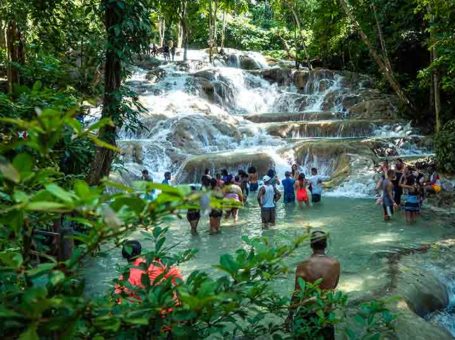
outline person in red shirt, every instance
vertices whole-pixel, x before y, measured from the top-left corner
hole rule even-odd
[[[177,285],[177,279],[182,280],[183,278],[178,268],[172,266],[169,268],[158,259],[153,261],[146,271],[142,268],[141,264],[146,262],[146,260],[140,256],[142,249],[141,244],[136,240],[129,240],[124,243],[122,251],[122,255],[132,266],[129,271],[128,281],[130,285],[140,288],[145,288],[142,283],[142,277],[146,272],[149,277],[151,285],[158,285],[165,280],[170,278],[173,286]],[[140,302],[140,297],[135,292],[120,284],[116,284],[114,292],[116,294],[120,294],[124,293],[129,296],[129,302]],[[118,281],[124,281],[123,275],[121,275]],[[122,302],[121,298],[118,298],[118,303]],[[176,303],[178,303],[177,297],[175,296]]]

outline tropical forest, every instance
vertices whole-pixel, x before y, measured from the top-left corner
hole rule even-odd
[[[310,340],[455,339],[455,1],[443,0],[0,0],[0,338],[5,339],[306,339]]]

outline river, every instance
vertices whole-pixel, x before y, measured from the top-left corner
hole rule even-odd
[[[190,62],[171,63],[145,69],[136,68],[129,84],[140,94],[139,99],[148,111],[141,118],[144,128],[136,132],[122,131],[119,144],[124,153],[122,179],[126,182],[139,178],[141,169],[149,169],[155,181],[161,181],[164,171],[172,171],[174,184],[197,183],[206,167],[214,173],[226,167],[231,173],[255,164],[261,177],[270,168],[275,168],[280,178],[297,161],[308,175],[310,167],[317,167],[320,174],[330,176],[322,204],[309,208],[278,206],[277,227],[263,232],[260,225],[260,212],[254,197],[250,197],[245,209],[241,210],[239,224],[223,223],[221,235],[210,236],[207,231],[207,218],[201,219],[198,236],[191,236],[186,220],[169,221],[168,243],[177,245],[175,251],[191,248],[199,249],[197,256],[182,267],[183,274],[188,275],[193,269],[206,270],[216,275],[214,267],[221,254],[231,252],[242,246],[241,235],[267,236],[275,240],[285,240],[314,228],[326,230],[330,233],[329,254],[338,258],[343,266],[339,288],[353,296],[384,289],[390,281],[387,254],[450,238],[455,235],[454,221],[425,210],[416,225],[408,226],[400,213],[387,223],[382,220],[382,208],[374,204],[374,188],[377,177],[374,168],[381,159],[401,157],[406,160],[425,159],[432,156],[431,143],[407,122],[397,118],[398,110],[395,99],[375,89],[373,81],[366,76],[345,72],[337,72],[323,69],[291,71],[283,64],[271,66],[261,54],[227,50],[227,56],[217,58],[211,66],[204,51],[189,51]],[[117,266],[123,264],[119,249],[114,249],[107,256],[95,258],[85,265],[84,274],[87,279],[87,294],[94,295],[110,289],[113,278],[118,277]],[[276,283],[281,291],[291,294],[294,269],[297,263],[309,255],[309,248],[304,246],[288,262],[291,271],[285,281]],[[450,304],[448,309],[433,317],[434,322],[453,328],[453,308]],[[139,233],[129,238],[141,238]]]

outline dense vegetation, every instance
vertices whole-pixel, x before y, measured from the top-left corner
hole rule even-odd
[[[201,272],[195,272],[177,285],[165,284],[138,292],[143,303],[119,304],[108,294],[95,301],[83,296],[83,281],[76,278],[81,262],[107,243],[116,244],[137,228],[149,229],[156,246],[146,256],[149,263],[157,256],[170,266],[190,259],[193,250],[172,256],[165,241],[165,230],[157,226],[162,218],[199,203],[199,199],[186,190],[141,183],[132,189],[103,179],[108,175],[117,153],[116,134],[120,128],[137,129],[141,125],[138,114],[142,109],[130,89],[124,86],[131,65],[154,42],[159,45],[172,38],[179,46],[218,49],[226,47],[260,50],[274,57],[294,59],[310,67],[318,65],[374,74],[386,91],[395,92],[401,99],[403,114],[430,131],[435,130],[438,156],[447,171],[455,171],[455,161],[453,152],[455,111],[453,103],[455,88],[455,5],[452,1],[402,0],[349,1],[285,0],[2,0],[0,4],[0,148],[0,336],[11,338],[20,335],[22,339],[109,336],[119,332],[127,338],[167,336],[162,330],[171,328],[175,336],[190,334],[198,338],[216,334],[223,336],[227,331],[245,335],[275,334],[278,338],[291,335],[282,325],[290,299],[273,292],[270,282],[288,270],[281,261],[303,242],[304,236],[287,245],[271,245],[265,239],[245,240],[248,247],[221,258],[219,268],[226,274],[216,280]],[[296,319],[293,333],[308,337],[326,325],[338,322],[339,315],[327,310],[326,305],[341,307],[347,302],[344,294],[323,292],[311,285],[302,290],[301,300],[316,296],[317,303],[301,310],[301,319]],[[360,327],[347,333],[353,338],[365,328],[370,332],[389,326],[393,318],[380,302],[364,306],[357,318]],[[75,250],[68,258],[55,244],[67,224],[78,225]],[[102,119],[90,127],[79,122],[90,113],[88,108],[103,104]],[[149,202],[139,197],[153,188],[164,190],[157,201]],[[309,315],[318,315],[310,324],[298,322]],[[279,318],[264,323],[272,313]],[[164,307],[173,308],[172,312],[162,313]],[[176,305],[174,296],[179,296],[180,303]]]

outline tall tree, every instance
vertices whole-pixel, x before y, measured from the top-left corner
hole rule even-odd
[[[359,34],[362,40],[365,44],[369,50],[370,54],[391,87],[394,91],[401,102],[410,110],[415,111],[414,105],[409,99],[402,89],[393,72],[388,56],[385,54],[380,55],[357,20],[347,0],[339,0],[341,6],[348,17]]]
[[[102,5],[104,12],[104,21],[107,33],[105,70],[104,79],[104,91],[102,117],[111,119],[114,124],[100,128],[99,137],[104,143],[97,148],[87,180],[91,184],[98,184],[102,178],[109,175],[112,163],[116,154],[115,149],[106,145],[116,146],[116,134],[130,118],[131,112],[126,109],[124,101],[125,91],[121,86],[123,80],[128,75],[125,69],[125,64],[130,63],[134,54],[139,53],[147,49],[151,35],[151,29],[150,14],[145,1],[141,0],[103,0]],[[137,119],[133,112],[133,119]]]

